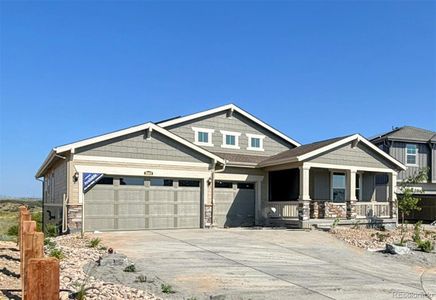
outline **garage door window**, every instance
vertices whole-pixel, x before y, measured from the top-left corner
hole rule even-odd
[[[95,184],[102,185],[113,185],[113,178],[111,177],[103,177]]]
[[[232,182],[224,181],[215,181],[215,188],[232,188],[233,183]]]
[[[238,189],[247,189],[254,190],[255,186],[254,187],[254,183],[238,183],[237,186]]]
[[[153,178],[150,181],[150,185],[153,186],[173,186],[173,180],[171,179]]]
[[[132,185],[143,186],[144,184],[144,178],[140,177],[127,177],[123,178],[120,178],[120,185]]]
[[[195,180],[179,180],[179,187],[198,187],[200,186],[200,182]]]

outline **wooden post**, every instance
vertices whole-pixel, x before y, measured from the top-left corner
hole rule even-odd
[[[59,288],[60,284],[59,261],[54,258],[33,258],[29,260],[28,269],[28,282],[27,295],[23,300],[59,300]]]
[[[22,226],[23,228],[23,222],[25,221],[29,221],[31,220],[31,216],[29,212],[25,206],[20,206],[19,211],[20,215],[19,216],[19,221],[18,228],[19,226],[18,241],[19,247],[21,250],[21,243],[23,231]]]
[[[25,251],[25,245],[26,241],[24,241],[24,238],[25,234],[34,232],[36,228],[36,222],[34,221],[22,221],[20,226],[21,230],[21,234],[20,251],[20,268],[21,280],[21,284],[22,290],[24,287],[25,267],[25,255],[24,257]],[[27,215],[23,214],[23,217]]]

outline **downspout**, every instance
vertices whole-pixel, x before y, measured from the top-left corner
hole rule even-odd
[[[42,229],[41,227],[42,232],[44,232],[45,226],[44,207],[45,199],[44,194],[45,196],[45,181],[46,180],[37,178],[35,179],[41,182],[42,182],[42,206],[41,225]]]
[[[215,186],[214,188],[215,182],[215,173],[219,173],[224,171],[226,167],[227,161],[228,160],[225,160],[223,165],[222,168],[217,170],[215,166],[216,166],[216,160],[214,159],[212,160],[213,166],[211,177],[211,223],[210,227],[213,227],[214,223],[214,199],[214,192]]]

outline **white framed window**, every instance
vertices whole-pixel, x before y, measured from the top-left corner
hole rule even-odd
[[[346,195],[346,174],[341,172],[332,172],[331,179],[331,198],[333,202],[338,203],[345,203]]]
[[[412,166],[416,166],[417,164],[417,157],[418,149],[416,144],[406,144],[406,165]]]
[[[223,137],[223,141],[221,147],[223,148],[227,148],[240,149],[239,144],[239,137],[241,134],[242,133],[227,131],[220,131]]]
[[[250,134],[246,134],[246,135],[248,138],[248,145],[247,150],[262,151],[264,151],[263,142],[263,141],[265,137],[264,135]]]
[[[193,127],[192,128],[194,132],[194,143],[198,145],[207,146],[213,146],[212,139],[212,135],[214,131],[213,129],[209,129]]]

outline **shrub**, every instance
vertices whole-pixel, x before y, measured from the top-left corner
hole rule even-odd
[[[18,225],[14,225],[10,227],[9,228],[7,232],[7,235],[12,236],[18,236]]]
[[[49,248],[55,248],[56,244],[53,240],[49,238],[45,238],[44,241],[44,245],[48,247]]]
[[[167,284],[161,284],[161,288],[162,292],[166,294],[170,294],[175,293],[175,292],[172,287],[171,285]]]
[[[101,240],[100,238],[93,238],[89,243],[88,247],[93,248],[99,247],[97,246],[100,244]]]
[[[354,221],[353,224],[352,229],[359,229],[359,226],[360,222],[358,219],[355,223]]]
[[[48,223],[50,224],[46,224],[45,229],[45,233],[47,237],[56,237],[58,234],[58,229],[56,225],[54,224]]]
[[[433,243],[431,241],[427,240],[425,241],[419,241],[418,243],[418,247],[421,251],[429,253],[433,251],[434,247]]]
[[[421,237],[422,221],[419,221],[415,223],[414,228],[414,232],[412,238],[414,242],[419,244],[420,240],[421,242]]]
[[[136,272],[136,268],[134,264],[132,264],[128,266],[124,269],[124,272]]]
[[[42,212],[35,212],[31,214],[31,219],[36,222],[36,231],[41,232],[42,230]]]
[[[386,239],[391,235],[387,233],[388,234],[382,234],[384,233],[377,232],[376,235],[379,242],[383,242],[387,240]]]
[[[52,250],[51,248],[49,255],[50,257],[54,257],[60,260],[64,258],[65,257],[64,254],[61,249],[57,248],[53,248]]]
[[[331,227],[333,229],[339,224],[340,220],[339,218],[335,218],[335,219],[332,224]]]

